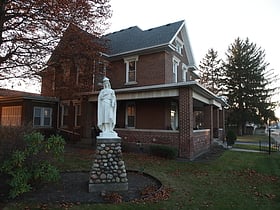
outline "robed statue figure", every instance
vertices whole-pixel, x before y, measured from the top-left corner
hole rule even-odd
[[[115,92],[111,88],[110,82],[108,78],[106,76],[103,80],[103,88],[100,92],[98,96],[98,124],[97,124],[99,128],[102,132],[100,133],[100,137],[106,137],[110,138],[113,137],[117,137],[117,133],[112,130],[114,129],[116,122],[116,108],[117,106]]]

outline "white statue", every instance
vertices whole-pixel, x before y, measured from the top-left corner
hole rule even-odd
[[[98,98],[98,124],[97,124],[99,128],[102,132],[100,133],[100,137],[109,137],[107,138],[117,137],[117,133],[112,130],[114,129],[116,122],[116,108],[117,106],[115,92],[111,88],[110,82],[108,78],[106,76],[103,80],[103,88],[100,92]]]

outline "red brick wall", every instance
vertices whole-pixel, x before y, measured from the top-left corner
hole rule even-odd
[[[42,73],[42,80],[41,91],[41,95],[46,96],[54,97],[54,93],[53,88],[52,86],[54,73],[53,68],[48,68],[48,69],[43,72],[45,73]]]
[[[150,100],[140,101],[136,103],[136,128],[143,129],[167,129],[165,126],[165,112],[168,110],[165,110],[165,103],[159,100],[149,101]]]
[[[179,127],[180,131],[179,144],[179,156],[185,158],[190,158],[192,149],[191,147],[191,143],[193,139],[192,132],[193,134],[193,107],[192,90],[189,88],[180,88],[179,91]]]
[[[132,129],[116,129],[116,131],[123,141],[127,143],[134,143],[153,144],[158,144],[169,145],[178,148],[179,142],[179,132],[177,131],[150,130]]]
[[[156,129],[165,130],[170,128],[170,101],[156,99],[152,100],[137,100],[135,101],[136,109],[136,128],[139,129]],[[125,120],[126,106],[126,102],[124,101],[118,101],[117,110],[117,120],[116,127],[119,128],[125,128]]]
[[[126,67],[123,58],[121,60],[113,61],[111,63],[111,70],[107,72],[107,76],[110,77],[111,81],[112,88],[116,89],[134,86],[142,86],[158,84],[164,84],[165,80],[165,52],[159,52],[161,53],[157,53],[146,55],[140,55],[137,62],[136,67],[136,76],[137,84],[131,85],[125,85],[126,81]]]
[[[204,129],[206,130],[198,130],[194,131],[193,135],[192,148],[193,148],[190,155],[190,159],[192,159],[196,157],[206,151],[209,150],[210,146],[210,130],[208,129]]]

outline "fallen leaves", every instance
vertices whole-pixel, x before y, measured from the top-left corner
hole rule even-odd
[[[155,188],[153,186],[149,186],[142,190],[141,193],[142,197],[140,199],[136,199],[131,202],[136,203],[151,202],[155,203],[160,201],[167,200],[170,198],[170,194],[171,194],[172,190],[171,188],[163,187],[156,191],[155,192]]]
[[[279,177],[270,175],[267,175],[259,173],[255,170],[248,168],[247,169],[238,171],[233,171],[233,174],[240,177],[244,177],[247,181],[260,184],[270,183],[277,182],[279,181]]]
[[[118,204],[123,202],[123,197],[119,194],[115,192],[109,192],[111,193],[106,193],[103,197],[105,201],[110,202],[108,203]]]

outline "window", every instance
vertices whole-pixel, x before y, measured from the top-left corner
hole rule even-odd
[[[21,126],[21,120],[22,110],[22,106],[10,106],[6,107],[2,107],[1,124],[3,126]]]
[[[136,116],[136,108],[135,103],[128,103],[126,109],[126,127],[131,128],[135,128]]]
[[[204,127],[204,122],[203,124],[204,120],[204,115],[203,111],[194,111],[194,129],[203,129]]]
[[[74,104],[74,109],[75,113],[74,124],[76,127],[79,126],[80,126],[80,122],[81,110],[81,104],[80,104],[76,103],[78,104]]]
[[[177,83],[177,79],[178,69],[180,61],[177,57],[174,56],[173,59],[173,67],[172,78],[172,82]]]
[[[181,41],[182,40],[177,37],[175,40],[175,44],[176,52],[179,52],[177,53],[182,54],[183,44],[183,42]]]
[[[138,56],[134,57],[132,57],[124,59],[125,64],[126,66],[126,83],[136,83],[136,74],[137,66]]]
[[[188,74],[187,76],[188,72],[188,68],[187,65],[183,64],[182,65],[182,76],[183,82],[187,81],[188,79]]]
[[[69,110],[68,108],[68,104],[63,104],[65,103],[61,104],[60,103],[61,110],[60,114],[61,113],[60,117],[61,115],[60,123],[60,127],[64,127],[67,126],[65,122],[67,121],[66,119],[68,115]]]
[[[178,128],[178,107],[177,103],[173,102],[171,104],[170,118],[171,116],[171,129],[173,130],[177,130]]]
[[[33,125],[36,126],[50,127],[51,126],[52,114],[52,108],[40,107],[34,107],[34,108]]]
[[[70,72],[71,74],[70,70],[71,72],[70,67],[70,63],[69,65],[70,61],[68,60],[66,60],[63,64],[62,62],[63,76],[63,81],[65,82],[69,81],[70,77]]]

